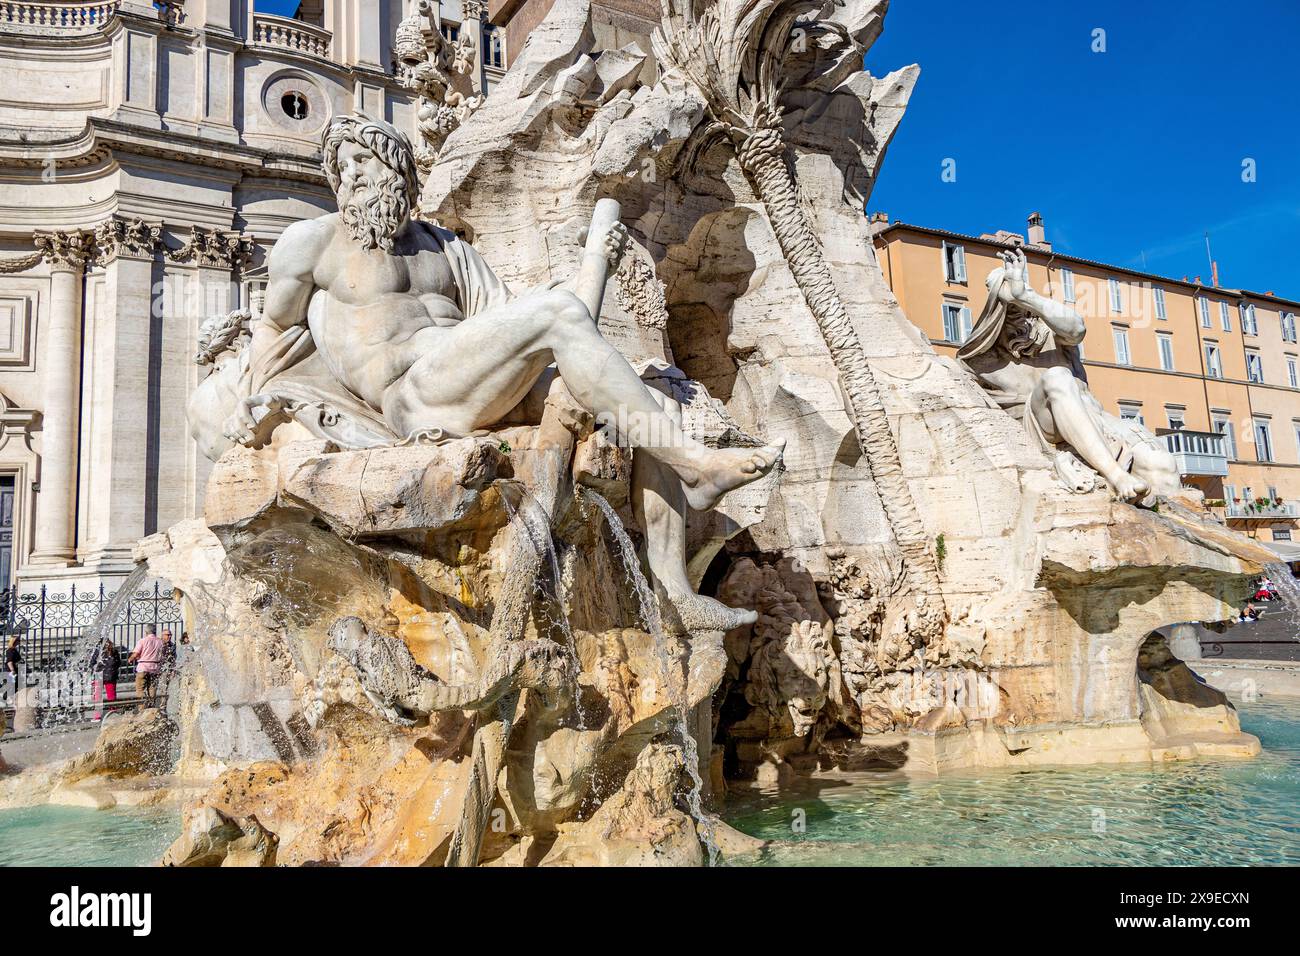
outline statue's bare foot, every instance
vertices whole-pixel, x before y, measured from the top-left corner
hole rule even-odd
[[[714,507],[727,492],[756,480],[770,473],[782,456],[786,444],[783,440],[778,443],[755,448],[730,448],[710,450],[698,465],[678,470],[688,504],[694,509],[703,511]]]
[[[1150,491],[1148,483],[1142,479],[1130,473],[1125,472],[1109,480],[1116,496],[1120,501],[1134,502],[1146,496]]]
[[[712,598],[691,592],[666,594],[666,603],[671,606],[665,609],[665,617],[672,628],[689,634],[705,631],[728,631],[757,621],[756,611],[730,607]]]

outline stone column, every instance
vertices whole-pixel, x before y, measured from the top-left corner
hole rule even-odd
[[[88,235],[80,232],[58,232],[36,236],[36,241],[51,268],[51,301],[45,337],[41,464],[36,511],[34,552],[30,564],[45,567],[67,567],[76,559],[76,482],[79,441],[79,397],[81,360],[82,292],[84,265],[91,245]]]

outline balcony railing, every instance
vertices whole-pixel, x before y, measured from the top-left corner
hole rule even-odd
[[[1225,508],[1225,516],[1230,519],[1257,520],[1282,520],[1300,517],[1300,503],[1276,501],[1236,502],[1227,502]]]
[[[333,33],[320,27],[290,18],[260,13],[253,13],[253,45],[280,49],[320,58],[329,58]]]
[[[11,2],[7,0],[0,0],[0,25],[15,25],[67,30],[78,30],[96,28],[111,20],[121,4],[121,0],[101,0],[97,2]]]
[[[1166,448],[1175,458],[1181,475],[1204,476],[1227,476],[1229,472],[1225,441],[1225,436],[1216,432],[1191,431],[1186,429],[1174,430],[1160,429],[1158,433]]]

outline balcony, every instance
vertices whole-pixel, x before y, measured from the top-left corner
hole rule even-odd
[[[320,27],[290,18],[255,12],[253,16],[253,27],[252,46],[274,49],[322,59],[329,59],[333,33]]]
[[[1160,429],[1157,433],[1167,450],[1175,457],[1181,476],[1211,476],[1226,477],[1229,472],[1224,436],[1216,432],[1202,432],[1183,429],[1177,430]]]
[[[1225,517],[1232,520],[1248,520],[1271,521],[1293,519],[1300,517],[1300,504],[1277,500],[1257,499],[1253,501],[1226,502]]]
[[[121,4],[121,0],[101,0],[97,2],[41,2],[34,0],[23,2],[12,2],[0,0],[0,27],[11,26],[27,27],[59,32],[83,32],[97,29],[107,23],[113,18]]]

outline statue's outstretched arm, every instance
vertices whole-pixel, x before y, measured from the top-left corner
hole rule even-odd
[[[998,293],[1008,304],[1016,304],[1041,318],[1051,329],[1058,343],[1062,345],[1078,345],[1084,338],[1086,331],[1085,321],[1076,310],[1065,304],[1046,297],[1035,291],[1028,283],[1027,259],[1022,249],[999,253],[1005,265],[1005,279]]]

